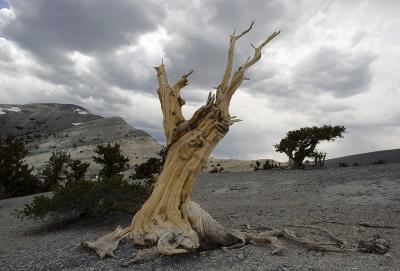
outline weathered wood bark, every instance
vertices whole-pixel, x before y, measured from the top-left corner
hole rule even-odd
[[[198,248],[204,241],[210,241],[208,233],[200,234],[202,230],[200,226],[206,220],[211,221],[211,217],[198,206],[191,203],[191,197],[196,178],[211,152],[229,130],[229,126],[238,120],[229,116],[229,104],[233,95],[245,79],[244,72],[261,58],[261,49],[280,32],[274,33],[259,46],[254,48],[255,52],[253,56],[232,75],[234,49],[236,41],[252,29],[253,22],[250,27],[239,35],[231,34],[227,65],[223,78],[217,89],[216,97],[210,93],[206,104],[195,112],[191,119],[185,121],[181,108],[184,102],[180,95],[181,89],[189,83],[187,78],[192,72],[184,75],[171,87],[168,81],[166,70],[163,64],[156,68],[159,85],[158,93],[160,100],[164,118],[163,124],[167,143],[167,154],[164,166],[155,186],[153,193],[133,219],[130,234],[136,244],[149,245],[156,245],[164,234],[173,234],[176,252],[184,252],[180,249],[189,251]],[[219,245],[230,245],[231,241],[218,240]]]

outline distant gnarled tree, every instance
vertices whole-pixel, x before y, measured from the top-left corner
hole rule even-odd
[[[314,127],[304,127],[297,130],[289,131],[286,136],[279,143],[274,145],[277,152],[285,153],[289,157],[289,161],[288,163],[290,168],[301,168],[303,165],[303,161],[306,157],[310,157],[315,150],[317,144],[323,141],[333,141],[339,137],[343,137],[343,133],[345,132],[345,126],[338,126],[324,125],[320,127],[312,126]]]

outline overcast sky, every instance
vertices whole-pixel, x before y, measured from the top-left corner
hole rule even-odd
[[[273,146],[290,130],[306,126],[328,124],[342,124],[347,128],[344,138],[330,143],[320,145],[319,149],[327,151],[330,158],[350,154],[400,147],[400,1],[334,1],[304,1],[260,0],[248,1],[216,0],[141,0],[81,0],[0,0],[0,103],[15,103],[52,102],[78,104],[102,116],[121,116],[132,126],[146,130],[160,142],[164,141],[161,111],[156,92],[157,87],[154,66],[159,65],[163,57],[172,82],[191,69],[195,71],[182,95],[188,101],[183,113],[189,118],[196,108],[204,103],[209,91],[219,84],[225,66],[229,35],[236,26],[237,31],[247,28],[252,19],[256,21],[253,31],[238,42],[235,59],[237,65],[241,64],[253,53],[249,43],[256,44],[277,29],[282,33],[265,48],[262,60],[249,70],[249,78],[236,93],[231,104],[231,114],[244,120],[233,126],[214,152],[214,156],[241,159],[272,158],[284,160],[284,156],[274,152]]]

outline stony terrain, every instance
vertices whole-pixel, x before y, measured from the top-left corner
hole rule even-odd
[[[26,161],[38,169],[47,161],[50,156],[52,151],[59,150],[63,150],[68,151],[73,159],[79,159],[86,162],[91,162],[91,166],[89,170],[89,175],[95,175],[99,169],[96,164],[92,162],[93,151],[98,144],[119,143],[123,152],[130,158],[131,170],[126,173],[131,174],[134,168],[133,165],[142,163],[151,157],[156,157],[162,146],[145,131],[136,129],[130,126],[120,117],[112,117],[104,118],[100,116],[92,114],[86,109],[77,105],[67,104],[58,104],[50,103],[48,104],[6,105],[0,105],[0,136],[12,133],[18,136],[25,144],[29,151]]]
[[[350,243],[354,242],[353,237],[353,223],[360,221],[381,225],[400,225],[400,163],[383,165],[307,170],[262,171],[242,173],[204,174],[199,178],[193,199],[198,202],[213,216],[227,226],[239,228],[249,224],[253,229],[261,225],[278,228],[286,224],[305,224],[318,221],[332,221],[346,224],[319,223]],[[122,218],[114,218],[109,221],[82,221],[65,225],[46,226],[28,221],[21,221],[11,215],[15,208],[20,208],[33,197],[29,196],[0,201],[0,270],[124,270],[119,265],[132,257],[139,248],[132,245],[131,240],[124,240],[116,253],[116,257],[99,260],[95,254],[79,247],[80,239],[94,239],[110,231],[120,222],[123,226],[129,224],[130,214]],[[391,242],[391,249],[387,255],[378,255],[358,253],[321,253],[310,251],[300,246],[284,241],[287,249],[282,256],[271,256],[267,254],[269,248],[250,246],[230,251],[216,250],[197,252],[186,255],[160,258],[152,262],[130,267],[125,270],[299,270],[317,271],[322,270],[396,271],[400,270],[400,229],[365,229],[360,235],[366,238],[378,233]],[[296,232],[310,238],[324,238],[315,231],[295,229]]]

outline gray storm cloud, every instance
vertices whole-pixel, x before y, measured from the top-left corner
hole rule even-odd
[[[182,94],[189,103],[184,112],[187,117],[205,101],[207,95],[221,80],[226,59],[229,36],[235,28],[237,32],[247,27],[252,20],[257,20],[253,31],[239,42],[236,50],[235,67],[243,63],[252,52],[251,43],[256,44],[273,31],[279,29],[283,32],[265,51],[262,61],[253,68],[248,75],[251,80],[245,82],[232,103],[232,114],[237,115],[245,121],[236,125],[214,152],[216,156],[241,158],[282,157],[274,153],[272,146],[289,130],[308,125],[331,123],[348,125],[349,132],[344,139],[326,147],[331,156],[388,148],[397,148],[400,142],[393,137],[400,134],[398,125],[400,113],[396,102],[400,97],[400,79],[390,73],[398,68],[400,38],[394,36],[391,30],[400,28],[400,20],[394,11],[400,7],[399,2],[354,1],[349,4],[339,1],[254,1],[250,2],[213,0],[199,1],[138,1],[130,0],[110,1],[102,0],[96,1],[10,0],[0,11],[0,34],[8,38],[0,38],[0,103],[58,102],[79,104],[96,113],[108,116],[119,115],[136,127],[147,130],[160,141],[164,141],[161,123],[161,113],[156,95],[157,84],[153,67],[164,59],[172,82],[191,69],[195,71]],[[351,148],[358,142],[371,142],[367,134],[374,134],[377,143]],[[364,133],[367,126],[369,133]],[[390,130],[391,134],[383,133]]]

